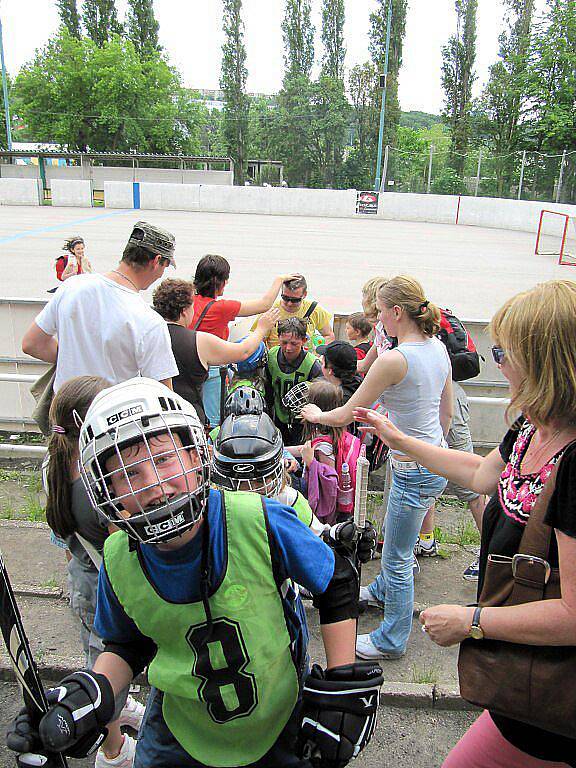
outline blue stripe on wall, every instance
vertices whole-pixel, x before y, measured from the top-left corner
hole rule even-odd
[[[140,182],[133,182],[133,203],[134,209],[140,209]]]

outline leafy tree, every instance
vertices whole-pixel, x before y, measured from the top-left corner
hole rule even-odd
[[[348,79],[348,89],[353,109],[353,122],[355,133],[355,142],[358,146],[360,154],[364,155],[369,145],[377,134],[378,126],[378,102],[380,94],[378,87],[378,74],[375,66],[368,61],[363,64],[354,66],[350,71]]]
[[[34,60],[23,67],[15,80],[15,108],[37,142],[53,142],[79,151],[133,151],[157,153],[199,153],[201,128],[207,111],[194,99],[194,94],[182,88],[178,74],[158,55],[141,60],[131,41],[116,36],[99,47],[89,38],[78,40],[62,29],[42,50],[36,52]]]
[[[161,49],[159,42],[159,24],[155,17],[154,11],[153,0],[129,0],[129,4],[126,24],[128,37],[131,39],[137,51],[142,55],[148,55]]]
[[[312,84],[310,94],[311,116],[309,130],[309,153],[312,159],[313,169],[312,185],[327,188],[336,188],[340,185],[342,170],[342,158],[351,111],[345,94],[343,82],[338,79],[323,76],[316,82]]]
[[[285,52],[284,56],[285,62],[285,78],[290,78],[303,76],[309,80],[314,60],[314,28],[311,22],[311,0],[286,0],[285,11],[282,27]]]
[[[222,60],[220,86],[224,93],[223,132],[227,152],[235,164],[235,183],[243,185],[246,168],[248,136],[249,100],[246,94],[247,71],[246,66],[246,52],[244,42],[244,28],[241,16],[242,0],[223,0],[223,27],[225,35],[225,41],[222,48]]]
[[[346,51],[344,43],[345,5],[343,0],[323,0],[322,11],[322,38],[324,49],[324,53],[322,71],[323,75],[330,77],[336,80],[344,80],[344,66]]]
[[[57,0],[57,6],[61,21],[70,34],[77,38],[81,38],[81,24],[77,6],[77,0]]]
[[[84,0],[83,13],[83,21],[88,35],[98,46],[102,46],[105,42],[109,41],[112,35],[122,33],[122,27],[118,20],[117,12],[115,4],[115,0]]]
[[[408,0],[377,0],[377,8],[370,16],[370,53],[373,61],[381,74],[384,70],[388,9],[391,2],[392,6],[392,18],[387,85],[385,124],[384,127],[384,144],[394,145],[401,112],[398,97],[398,80],[402,62],[403,46],[405,31]]]
[[[445,115],[451,130],[452,140],[452,166],[458,174],[463,175],[470,134],[470,115],[472,96],[472,87],[475,79],[474,68],[476,53],[476,20],[478,0],[454,0],[458,22],[458,33],[451,37],[442,50],[442,83],[445,93]]]

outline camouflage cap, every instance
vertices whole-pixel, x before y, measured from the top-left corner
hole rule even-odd
[[[168,260],[173,267],[177,267],[174,256],[175,244],[175,238],[173,234],[163,229],[144,221],[140,221],[135,224],[129,239],[128,243],[132,245],[136,245],[141,247],[155,255],[160,255]]]

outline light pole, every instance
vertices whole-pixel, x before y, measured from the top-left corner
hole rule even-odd
[[[384,72],[380,76],[380,86],[382,90],[378,148],[376,175],[374,189],[377,192],[380,188],[383,138],[385,114],[387,85],[389,54],[391,31],[393,4],[393,0],[389,0],[388,7],[387,26],[385,52]]]
[[[2,80],[5,116],[6,127],[7,145],[8,150],[12,152],[12,141],[10,121],[10,113],[7,82],[4,54],[2,32],[2,23],[0,17],[0,61],[2,72]]]

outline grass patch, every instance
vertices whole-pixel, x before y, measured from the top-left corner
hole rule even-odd
[[[439,677],[439,673],[438,668],[434,665],[426,666],[412,665],[412,682],[418,684],[434,684],[438,683]]]
[[[42,582],[41,582],[40,586],[43,588],[50,589],[59,588],[60,585],[56,577],[52,576],[52,577]]]
[[[0,482],[14,482],[24,487],[28,490],[35,493],[40,493],[42,490],[42,482],[41,473],[38,471],[4,469],[0,468]]]
[[[462,546],[471,545],[476,546],[480,545],[480,534],[476,526],[473,521],[466,520],[465,522],[459,523],[455,529],[451,530],[445,530],[438,525],[435,529],[435,538],[438,543],[455,544]]]

